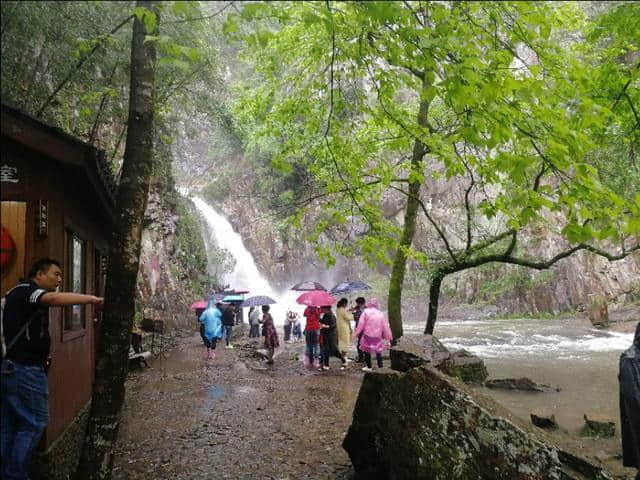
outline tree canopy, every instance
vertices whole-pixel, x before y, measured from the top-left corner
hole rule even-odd
[[[400,312],[401,288],[407,261],[426,268],[438,281],[432,284],[432,298],[446,274],[496,260],[544,269],[579,249],[587,249],[615,260],[638,246],[640,207],[636,157],[638,134],[637,108],[639,7],[636,3],[615,5],[604,13],[589,17],[579,4],[524,2],[273,2],[245,4],[242,12],[229,18],[225,30],[244,42],[246,56],[252,59],[259,75],[247,83],[234,111],[249,148],[270,148],[274,168],[287,173],[302,166],[313,175],[316,189],[305,200],[322,204],[323,217],[316,224],[316,237],[333,227],[349,231],[349,240],[332,247],[318,243],[318,251],[331,263],[333,252],[364,255],[370,262],[394,264],[388,304],[395,338],[403,334]],[[545,259],[529,258],[521,234],[542,226],[565,239],[554,256]],[[429,200],[429,186],[444,181],[455,202],[453,209],[436,209]],[[407,198],[404,223],[385,216],[384,203],[391,195]],[[415,232],[432,231],[438,244],[419,245]],[[616,167],[630,165],[634,172],[622,179]],[[251,22],[252,29],[237,28],[242,21]],[[300,208],[292,217],[298,221],[305,213]]]
[[[223,198],[229,192],[227,180],[240,157],[250,162],[257,192],[268,207],[288,213],[293,227],[313,218],[314,230],[310,237],[321,257],[332,263],[336,254],[361,256],[373,265],[387,264],[392,268],[389,308],[396,336],[401,334],[400,307],[403,281],[407,267],[432,281],[451,272],[497,260],[542,269],[577,249],[589,249],[616,258],[635,248],[639,226],[638,105],[639,6],[637,2],[309,2],[235,3],[161,2],[162,34],[146,38],[157,45],[157,142],[184,178],[209,177],[210,191]],[[126,96],[128,92],[128,34],[136,8],[134,2],[2,2],[2,98],[107,150],[118,172],[126,132]],[[547,258],[532,258],[527,242],[542,236],[557,239],[558,253]],[[403,213],[389,205],[405,204]]]

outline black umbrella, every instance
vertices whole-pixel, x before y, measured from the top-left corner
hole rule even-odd
[[[301,291],[323,290],[325,291],[327,290],[324,286],[317,282],[311,281],[304,281],[292,286],[290,290]]]
[[[355,292],[370,290],[371,287],[364,283],[356,280],[357,281],[348,281],[342,282],[336,285],[331,289],[330,293],[335,295],[340,294],[349,294]]]
[[[244,300],[244,302],[239,306],[244,307],[256,307],[264,305],[268,305],[278,303],[271,298],[267,296],[254,296]]]

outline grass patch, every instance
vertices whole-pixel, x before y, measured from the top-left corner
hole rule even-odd
[[[561,312],[556,314],[549,312],[527,313],[511,313],[500,315],[493,317],[497,320],[507,320],[526,319],[549,320],[553,320],[573,318],[584,315],[582,313],[575,310],[571,310],[569,311]]]

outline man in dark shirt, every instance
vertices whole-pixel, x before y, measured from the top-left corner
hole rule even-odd
[[[341,353],[338,348],[336,322],[336,318],[332,311],[330,306],[323,306],[322,309],[323,315],[320,323],[323,340],[320,350],[321,350],[321,362],[322,366],[317,370],[329,370],[329,357],[334,356],[340,359],[342,363],[341,368],[342,370],[346,369],[346,359]]]
[[[90,295],[56,291],[62,282],[62,271],[58,261],[46,258],[35,262],[28,275],[28,280],[11,289],[6,295],[2,319],[7,351],[1,367],[1,386],[2,390],[0,416],[1,423],[0,446],[2,463],[0,478],[8,480],[27,479],[30,458],[48,422],[48,384],[46,370],[50,346],[48,306],[64,306],[82,304],[102,304],[104,299]]]
[[[229,349],[233,349],[233,346],[231,342],[232,334],[233,327],[235,323],[235,314],[233,305],[227,305],[222,312],[222,321],[226,345],[225,348]]]
[[[357,297],[356,300],[356,306],[352,309],[352,313],[354,317],[355,327],[357,328],[360,317],[365,308],[365,297]],[[358,355],[357,362],[364,363],[364,352],[360,348],[360,342],[362,335],[361,333],[358,337],[357,345],[357,349]]]

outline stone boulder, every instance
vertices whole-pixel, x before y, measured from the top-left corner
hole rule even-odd
[[[558,425],[555,418],[555,415],[547,412],[535,411],[530,414],[531,422],[536,426],[543,429],[547,429],[554,430],[558,428]]]
[[[592,294],[590,300],[590,305],[588,311],[588,315],[589,319],[594,327],[599,328],[609,328],[609,320],[608,307],[606,299],[600,296],[596,296]]]
[[[408,338],[404,336],[400,338],[395,346],[391,348],[389,353],[392,369],[398,371],[405,372],[418,366],[427,365],[434,367],[447,367],[449,368],[453,366],[453,356],[449,350],[435,337],[431,335],[424,335],[424,336]]]
[[[482,383],[489,375],[482,359],[464,350],[451,353],[435,336],[426,335],[418,337],[401,337],[396,345],[390,349],[391,368],[398,371],[407,371],[418,366],[427,365],[434,367],[450,376],[460,379],[466,383]]]
[[[520,378],[515,378],[495,379],[487,380],[484,385],[490,389],[515,390],[538,392],[559,392],[561,388],[554,387],[544,384],[538,384],[525,376]]]
[[[440,370],[451,376],[459,379],[468,384],[482,384],[489,375],[483,360],[476,356],[465,350],[461,350],[453,353],[453,364],[451,367],[447,366],[443,366]]]
[[[611,480],[611,476],[598,465],[583,459],[579,455],[562,451],[528,426],[511,417],[510,413],[489,398],[474,393],[461,382],[430,367],[424,358],[425,364],[400,372],[385,369],[365,374],[353,414],[353,420],[343,444],[353,464],[357,478],[435,480],[580,480],[588,479]],[[415,349],[402,353],[397,350],[391,355],[412,358],[417,354]],[[572,461],[563,463],[562,457]]]

